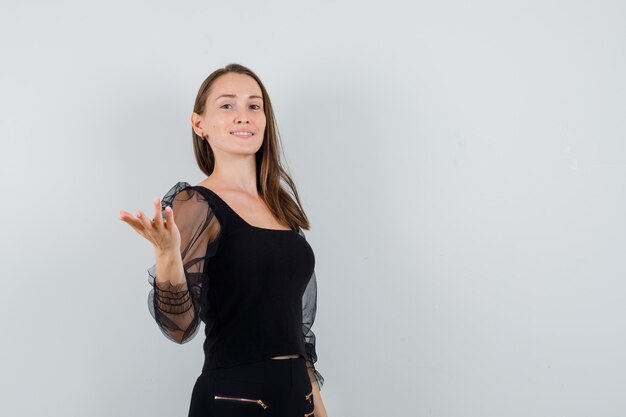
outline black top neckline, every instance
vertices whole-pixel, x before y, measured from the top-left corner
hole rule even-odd
[[[195,187],[201,188],[208,191],[212,195],[216,197],[231,213],[239,219],[247,226],[253,229],[264,231],[273,232],[296,232],[292,229],[276,229],[264,228],[252,225],[245,220],[231,207],[215,192],[207,187],[200,185],[195,185]]]

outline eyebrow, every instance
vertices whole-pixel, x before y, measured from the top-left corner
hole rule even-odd
[[[224,97],[234,98],[237,96],[233,94],[224,94],[219,96],[214,100],[216,101],[221,98]],[[254,95],[250,95],[249,98],[252,99],[256,98],[260,99],[264,99],[263,98],[262,96]]]

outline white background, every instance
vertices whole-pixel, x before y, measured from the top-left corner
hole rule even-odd
[[[204,1],[190,2],[2,2],[0,13],[0,173],[2,181],[1,297],[0,416],[186,416],[192,386],[201,369],[203,333],[182,347],[165,339],[147,312],[148,268],[154,261],[152,246],[118,218],[119,210],[151,210],[151,200],[182,180],[195,185],[204,178],[193,157],[189,119],[200,83],[212,71],[233,61],[251,67],[264,81],[275,107],[287,163],[313,227],[306,235],[315,252],[318,283],[317,367],[327,381],[321,391],[329,416],[533,417],[626,415],[626,290],[623,254],[626,244],[626,54],[625,3],[621,1],[317,1]]]

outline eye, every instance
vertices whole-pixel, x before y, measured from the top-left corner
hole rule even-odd
[[[250,106],[252,107],[256,110],[260,110],[261,108],[262,107],[256,104],[254,104]]]
[[[220,108],[222,108],[226,106],[232,106],[232,105],[227,103],[227,104],[222,105]]]

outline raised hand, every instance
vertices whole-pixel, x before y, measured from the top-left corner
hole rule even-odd
[[[124,210],[120,210],[120,220],[124,221],[130,225],[134,230],[149,241],[157,252],[163,253],[180,251],[181,238],[179,230],[175,223],[173,210],[168,206],[165,210],[166,216],[165,221],[162,217],[162,211],[160,197],[156,197],[153,201],[155,213],[154,218],[150,220],[142,211],[137,210],[136,216]]]

